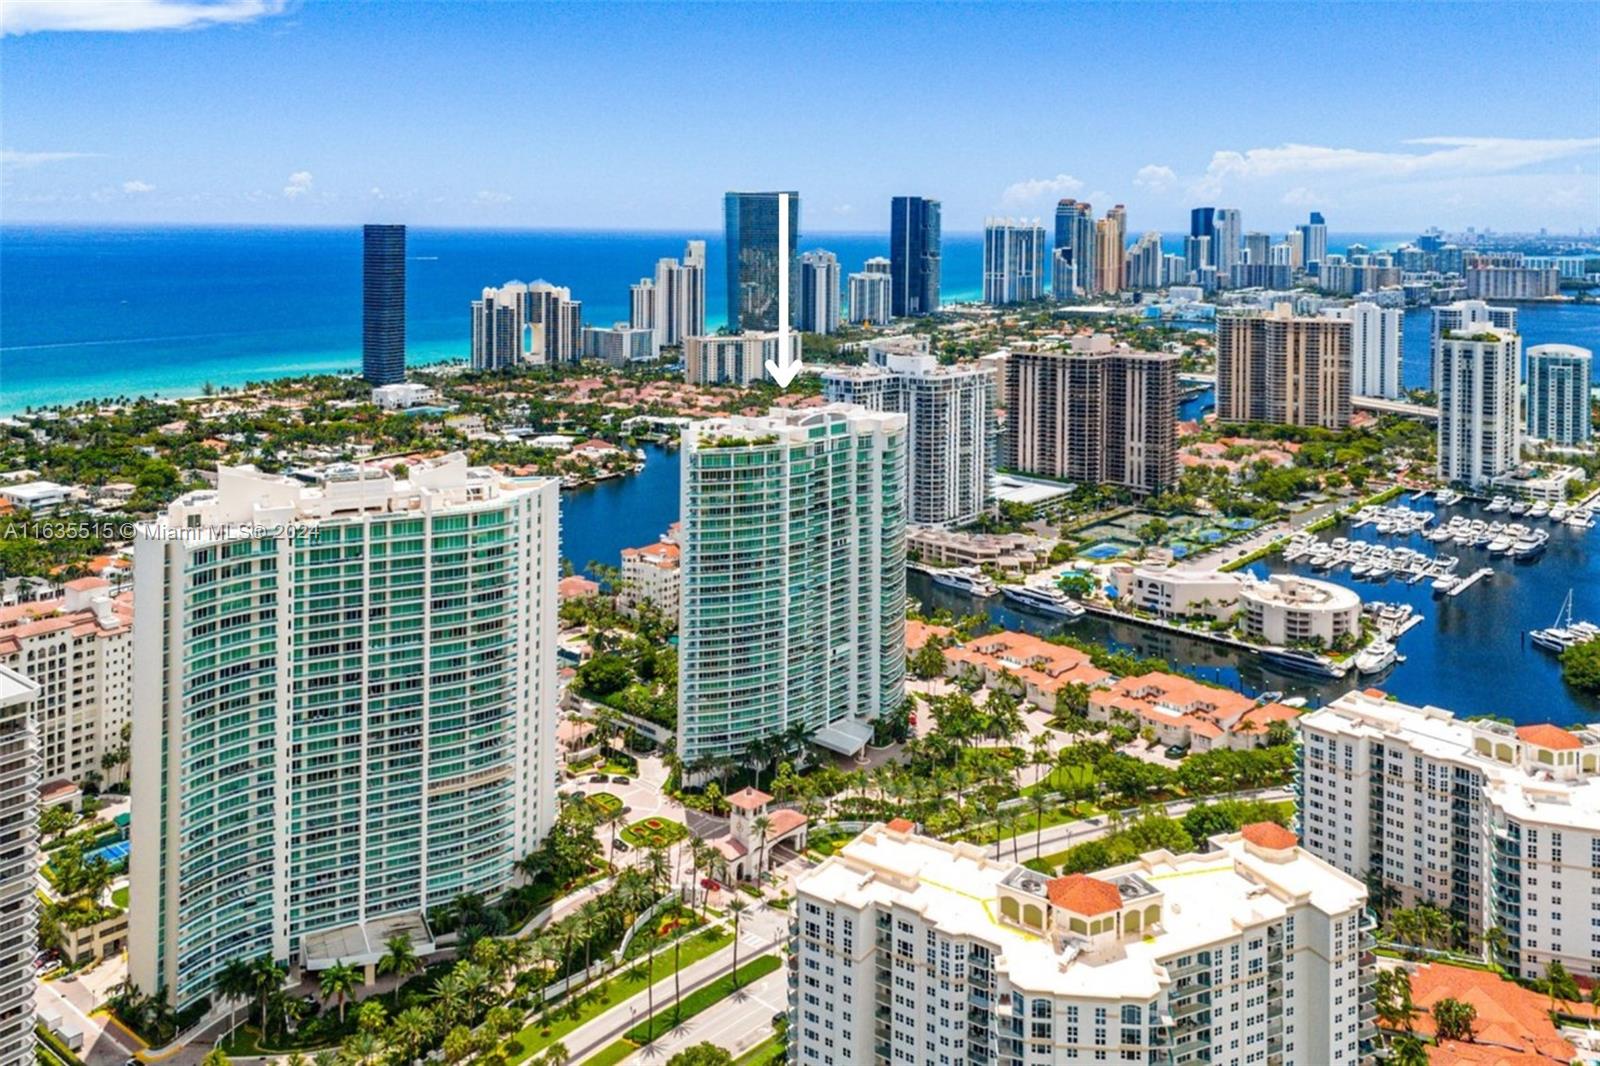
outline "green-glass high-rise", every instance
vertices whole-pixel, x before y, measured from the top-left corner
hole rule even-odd
[[[691,767],[710,758],[743,758],[753,742],[799,728],[833,750],[859,751],[871,733],[871,721],[899,706],[904,693],[906,417],[841,404],[793,411],[776,409],[766,416],[720,418],[691,425],[684,432],[681,489],[682,534],[678,753]]]
[[[391,933],[405,931],[420,952],[432,947],[426,913],[464,893],[497,894],[512,884],[515,862],[534,849],[553,821],[558,486],[554,480],[510,481],[457,455],[415,464],[404,481],[376,468],[335,467],[318,487],[244,468],[220,470],[218,489],[186,495],[141,530],[135,549],[134,695],[130,979],[147,994],[163,989],[179,1009],[213,993],[216,974],[230,959],[266,956],[315,969],[337,962],[371,966]]]

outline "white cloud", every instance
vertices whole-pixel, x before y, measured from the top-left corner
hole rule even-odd
[[[294,199],[304,195],[310,191],[314,180],[311,171],[298,171],[291,174],[282,192],[285,198]]]
[[[1310,189],[1304,186],[1295,186],[1284,193],[1281,198],[1281,203],[1290,206],[1310,208],[1315,208],[1319,206],[1329,206],[1329,202]]]
[[[1379,178],[1500,173],[1525,167],[1600,151],[1600,138],[1532,139],[1485,137],[1424,137],[1403,142],[1433,150],[1414,152],[1389,152],[1295,144],[1244,151],[1215,151],[1205,176],[1219,180],[1227,178],[1255,179],[1301,174],[1331,174]]]
[[[131,180],[123,182],[122,187],[123,192],[129,194],[141,194],[151,192],[155,190],[155,186],[141,180]]]
[[[490,190],[481,190],[476,194],[475,202],[484,205],[495,205],[509,203],[514,199],[511,195],[500,191]]]
[[[1041,201],[1080,191],[1084,186],[1083,181],[1062,172],[1053,178],[1041,178],[1029,179],[1013,183],[1004,190],[1001,196],[1001,204],[1007,208],[1018,209],[1038,205]]]
[[[126,0],[7,0],[0,8],[0,35],[19,35],[42,31],[132,32],[152,30],[189,30],[215,25],[241,24],[282,13],[287,8],[287,0]]]
[[[1164,193],[1176,185],[1178,178],[1173,169],[1167,166],[1151,164],[1140,168],[1134,178],[1134,186],[1156,193]]]
[[[0,165],[9,168],[29,168],[56,162],[95,158],[101,158],[100,154],[68,151],[44,152],[29,152],[6,149],[0,151]]]

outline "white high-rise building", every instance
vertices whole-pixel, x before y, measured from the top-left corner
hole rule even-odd
[[[1535,978],[1553,958],[1580,976],[1600,976],[1600,729],[1564,729],[1546,724],[1515,727],[1490,719],[1461,720],[1442,708],[1409,706],[1368,692],[1353,691],[1301,719],[1300,827],[1306,849],[1353,876],[1381,883],[1391,905],[1411,907],[1427,901],[1456,916],[1475,945],[1495,926],[1508,935],[1505,964],[1517,975]]]
[[[1010,861],[995,860],[982,845],[941,841],[913,833],[911,823],[898,820],[869,829],[796,880],[788,1031],[791,1059],[802,1066],[999,1064],[1041,1066],[1082,1062],[1209,1063],[1218,1066],[1358,1066],[1372,1051],[1374,1006],[1363,884],[1297,847],[1294,833],[1268,822],[1211,838],[1212,851],[1179,855],[1160,850],[1098,873],[1051,877]]]
[[[688,337],[684,339],[685,382],[696,385],[725,384],[747,384],[767,378],[766,361],[778,361],[779,334],[775,331]],[[788,335],[791,362],[801,359],[802,343],[799,332],[791,331]]]
[[[1446,481],[1479,488],[1512,471],[1520,462],[1522,424],[1519,408],[1520,392],[1521,336],[1504,328],[1476,325],[1465,331],[1442,332],[1436,346],[1439,410],[1437,433],[1439,474]]]
[[[582,356],[582,303],[572,299],[570,289],[540,280],[532,283],[509,282],[497,289],[485,288],[480,299],[472,302],[471,367],[477,370],[495,370],[524,365],[547,365],[577,362]]]
[[[1584,444],[1590,440],[1592,433],[1591,396],[1592,353],[1589,349],[1566,344],[1542,344],[1527,349],[1527,433],[1529,437],[1562,445]]]
[[[648,326],[656,331],[656,347],[681,345],[686,337],[704,335],[705,328],[705,241],[687,241],[682,261],[671,258],[658,259],[654,279],[643,279],[635,288],[635,304],[632,326]],[[639,306],[638,290],[647,283],[650,305],[647,311]]]
[[[86,576],[66,583],[61,597],[0,608],[0,665],[43,681],[33,709],[42,760],[42,782],[66,780],[81,783],[92,771],[107,784],[120,780],[121,770],[112,771],[101,764],[104,756],[118,752],[123,745],[122,733],[130,718],[132,654],[131,639],[132,593],[114,594],[107,580]]]
[[[834,253],[814,249],[799,256],[799,283],[797,329],[820,334],[831,334],[838,330],[840,322],[840,266]]]
[[[891,314],[892,280],[890,274],[874,271],[865,271],[850,274],[848,279],[849,319],[850,323],[882,325],[890,322]]]
[[[1214,264],[1219,273],[1231,273],[1242,261],[1242,216],[1239,209],[1229,208],[1217,208],[1213,213],[1212,255]]]
[[[879,365],[860,367],[829,367],[822,374],[825,397],[830,401],[860,405],[874,411],[896,412],[908,416],[907,449],[910,457],[907,481],[908,522],[913,525],[961,525],[975,521],[993,505],[993,479],[997,458],[997,428],[993,372],[972,362],[942,367],[934,356],[923,354],[886,354]]]
[[[140,529],[135,545],[134,697],[129,975],[147,995],[163,989],[180,1010],[213,993],[216,974],[229,960],[266,956],[320,970],[338,961],[371,968],[393,933],[406,932],[419,953],[432,949],[425,913],[467,892],[494,897],[514,884],[516,862],[535,850],[554,821],[558,484],[555,479],[508,479],[455,454],[415,463],[403,481],[376,467],[331,466],[318,486],[244,467],[219,469],[217,488],[184,495]]]
[[[630,287],[630,308],[629,327],[636,329],[645,329],[654,330],[656,323],[656,297],[655,284],[653,278],[644,278]]]
[[[35,1063],[34,1016],[36,928],[39,888],[37,834],[41,760],[29,705],[39,692],[36,683],[8,668],[0,666],[0,1066],[31,1066]]]
[[[1046,233],[1039,221],[990,218],[985,223],[983,302],[991,304],[1004,304],[1034,301],[1042,298],[1045,273]],[[1116,252],[1119,264],[1122,250],[1119,246]]]
[[[904,695],[906,416],[834,404],[804,409],[774,409],[769,415],[724,417],[692,424],[684,430],[681,489],[681,594],[677,744],[679,756],[690,765],[710,757],[746,758],[751,743],[797,728],[828,749],[856,755],[871,738],[873,720],[898,708]]]
[[[1472,332],[1476,326],[1487,326],[1517,332],[1517,308],[1508,306],[1493,306],[1482,300],[1462,300],[1433,307],[1431,318],[1430,348],[1433,389],[1436,393],[1440,388],[1440,375],[1439,338],[1445,332]]]
[[[1350,321],[1351,377],[1351,395],[1398,399],[1403,395],[1401,368],[1402,364],[1402,341],[1404,312],[1402,308],[1385,308],[1369,302],[1358,302],[1348,306],[1324,309],[1324,316]]]

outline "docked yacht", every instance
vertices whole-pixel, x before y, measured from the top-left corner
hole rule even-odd
[[[1498,513],[1508,511],[1512,502],[1508,496],[1498,495],[1491,499],[1490,503],[1486,506],[1485,511],[1492,513]]]
[[[1357,671],[1362,674],[1377,674],[1394,665],[1397,660],[1397,651],[1394,644],[1385,640],[1379,639],[1373,641],[1355,655],[1354,661]]]
[[[1431,586],[1435,594],[1443,594],[1448,592],[1457,585],[1459,579],[1449,573],[1438,577],[1432,582]]]
[[[996,584],[975,567],[957,567],[932,571],[931,575],[934,583],[977,597],[989,597],[995,595]]]
[[[1027,585],[1004,585],[999,588],[1003,595],[1025,609],[1050,616],[1071,619],[1081,618],[1087,613],[1084,607],[1074,601],[1061,589],[1049,586]]]
[[[1333,661],[1321,655],[1285,648],[1264,649],[1261,653],[1261,658],[1268,664],[1288,671],[1322,677],[1343,678],[1348,671],[1348,666]]]
[[[1548,502],[1544,501],[1537,501],[1530,506],[1527,513],[1529,517],[1540,518],[1545,517],[1549,514],[1550,506]]]
[[[1535,559],[1545,551],[1550,537],[1549,533],[1543,530],[1534,530],[1518,538],[1514,544],[1511,553],[1516,560],[1523,561]]]

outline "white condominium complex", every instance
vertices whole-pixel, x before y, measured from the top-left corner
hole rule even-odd
[[[639,548],[621,549],[621,588],[617,597],[618,607],[633,612],[641,603],[650,602],[664,617],[676,621],[679,615],[681,579],[679,545],[673,540],[664,540]]]
[[[665,257],[658,261],[654,278],[649,291],[652,301],[649,326],[655,330],[657,347],[681,345],[686,337],[701,335],[705,332],[706,242],[702,240],[687,241],[682,261]]]
[[[1225,1066],[1355,1066],[1369,1051],[1373,1002],[1362,884],[1297,847],[1293,833],[1266,822],[1212,838],[1213,851],[1180,855],[1154,850],[1127,864],[1090,875],[1051,876],[989,857],[984,847],[917,836],[907,821],[872,827],[797,880],[790,975],[790,1059],[802,1066],[1063,1066],[1070,1063],[1123,1062]]]
[[[337,961],[371,967],[392,932],[405,931],[420,952],[432,948],[423,914],[465,892],[493,896],[513,884],[515,862],[534,850],[553,822],[558,485],[554,479],[508,480],[455,454],[414,464],[404,481],[376,468],[331,467],[318,487],[247,468],[220,468],[217,489],[187,494],[139,531],[135,546],[134,698],[130,947],[130,981],[149,995],[162,988],[180,1010],[212,993],[216,974],[230,959],[266,956],[318,969]]]
[[[778,362],[779,334],[774,331],[685,337],[684,342],[685,381],[694,385],[733,384],[744,385],[767,378],[766,361]],[[799,332],[789,332],[790,361],[801,359],[801,338]]]
[[[892,275],[875,271],[864,271],[848,275],[848,286],[849,321],[853,324],[885,325],[890,321],[892,309]]]
[[[86,577],[67,582],[62,597],[0,608],[0,664],[33,679],[40,689],[32,707],[42,759],[42,781],[83,781],[92,771],[108,784],[120,779],[101,760],[121,750],[123,727],[128,723],[131,699],[131,591],[115,596],[104,578]]]
[[[1462,331],[1444,331],[1436,343],[1435,361],[1439,408],[1437,430],[1438,474],[1447,481],[1479,489],[1516,468],[1520,461],[1522,422],[1519,409],[1520,391],[1521,338],[1515,332],[1499,327],[1473,325]]]
[[[820,334],[836,333],[840,324],[840,270],[837,256],[825,250],[814,250],[802,254],[799,258],[797,329]]]
[[[1449,332],[1474,332],[1477,327],[1484,326],[1517,332],[1517,308],[1491,305],[1482,300],[1461,300],[1450,304],[1438,305],[1432,308],[1430,337],[1433,389],[1436,393],[1440,387],[1440,371],[1439,342],[1442,335]]]
[[[1000,465],[1015,471],[1084,483],[1118,485],[1142,494],[1158,493],[1177,481],[1175,437],[1178,356],[1168,353],[1137,351],[1102,334],[1072,337],[1069,351],[1010,351],[1005,359],[1003,395],[1007,418]]]
[[[546,365],[579,361],[582,353],[582,303],[571,298],[571,290],[542,281],[527,283],[512,281],[498,288],[485,288],[480,299],[472,302],[471,367],[476,370],[495,370],[524,365]]]
[[[822,375],[826,399],[906,415],[909,461],[907,483],[908,523],[915,525],[956,526],[975,521],[992,506],[997,437],[993,373],[975,363],[941,366],[934,356],[923,354],[886,354],[879,366],[827,368]]]
[[[1592,436],[1591,393],[1592,353],[1589,349],[1567,344],[1544,344],[1527,348],[1527,436],[1563,446],[1587,443]]]
[[[1045,273],[1046,233],[1038,221],[990,218],[986,221],[983,260],[983,302],[991,304],[1004,304],[1034,301],[1042,298]],[[1119,264],[1122,253],[1120,247],[1116,251]]]
[[[0,1066],[34,1065],[34,957],[37,951],[36,918],[39,888],[37,868],[37,827],[41,761],[29,705],[38,690],[32,681],[8,668],[0,666]]]
[[[1324,316],[1350,322],[1351,381],[1350,388],[1352,396],[1360,396],[1399,399],[1403,394],[1401,373],[1402,357],[1402,331],[1404,312],[1402,308],[1385,308],[1369,302],[1358,302],[1349,306],[1324,310]]]
[[[1524,978],[1538,977],[1547,962],[1557,959],[1577,975],[1600,976],[1600,729],[1568,731],[1548,724],[1514,727],[1492,720],[1461,720],[1440,708],[1408,706],[1366,692],[1352,692],[1301,719],[1300,823],[1306,849],[1350,874],[1382,885],[1394,904],[1410,906],[1429,901],[1458,917],[1475,943],[1496,926],[1506,934],[1505,965]]]
[[[711,758],[744,758],[752,742],[798,728],[829,749],[855,755],[871,737],[871,721],[901,705],[904,689],[906,416],[838,405],[695,422],[684,430],[680,510],[682,522],[678,753],[687,764]]]

